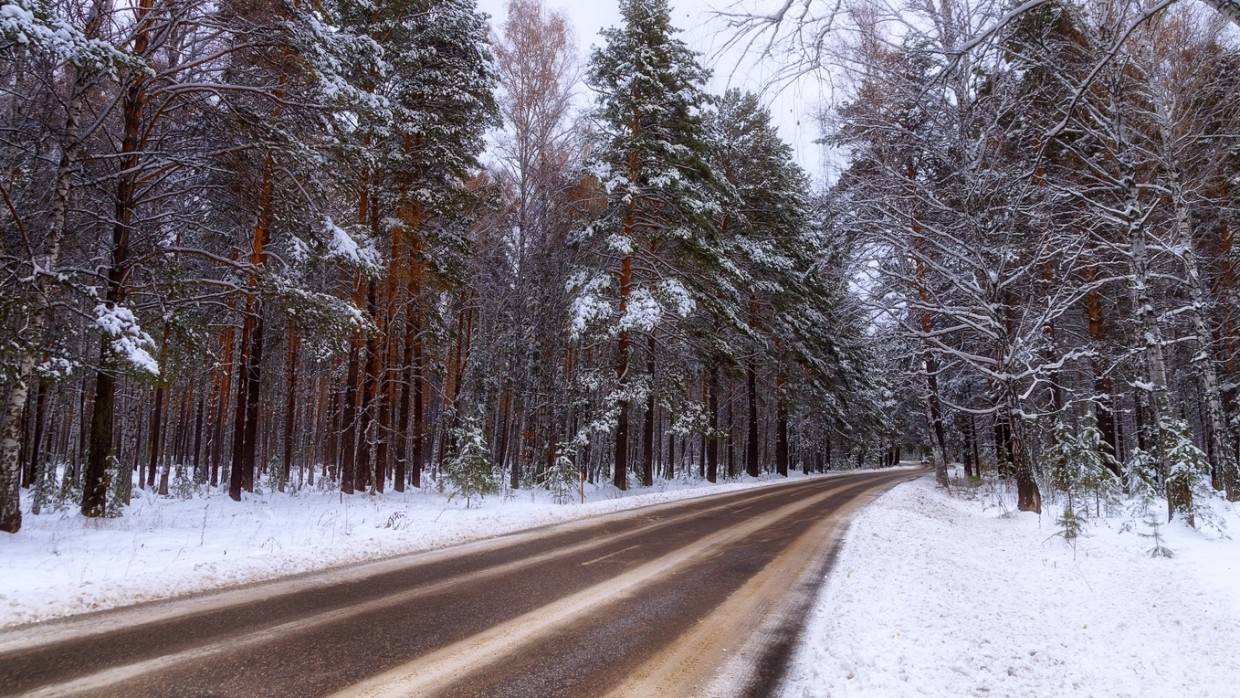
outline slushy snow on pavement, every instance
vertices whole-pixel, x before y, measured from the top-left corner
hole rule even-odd
[[[588,516],[768,484],[784,479],[765,474],[762,478],[715,485],[696,479],[657,482],[653,487],[620,491],[609,485],[585,485],[586,503],[579,503],[576,487],[569,494],[572,501],[558,502],[545,488],[533,488],[489,496],[467,508],[464,498],[451,499],[431,484],[422,490],[343,496],[337,491],[251,494],[234,503],[221,491],[186,498],[160,497],[135,488],[132,503],[119,518],[85,519],[74,507],[32,516],[28,493],[23,492],[24,525],[20,536],[7,536],[0,543],[0,628],[47,619],[171,597],[451,545]]]

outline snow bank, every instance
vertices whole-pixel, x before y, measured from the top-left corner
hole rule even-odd
[[[138,489],[123,518],[85,519],[76,510],[30,515],[28,493],[23,491],[23,528],[18,535],[0,537],[0,627],[187,594],[323,568],[450,545],[580,517],[772,483],[771,476],[714,486],[699,480],[660,481],[653,487],[620,491],[611,486],[586,485],[586,504],[577,503],[557,504],[545,489],[521,490],[511,494],[491,496],[467,509],[463,498],[450,501],[432,486],[420,491],[342,497],[338,492],[310,491],[248,495],[238,504],[218,492],[186,499],[160,498]]]
[[[1163,528],[1166,544],[1176,553],[1173,559],[1150,558],[1151,540],[1123,530],[1119,520],[1093,522],[1073,548],[1058,535],[1053,517],[1013,512],[1010,498],[993,494],[967,499],[947,496],[927,477],[892,489],[859,515],[848,533],[838,562],[823,589],[792,662],[783,693],[786,697],[928,696],[1236,696],[1240,688],[1240,544],[1232,540],[1213,540],[1178,523]],[[1240,531],[1240,508],[1218,502],[1230,532]]]

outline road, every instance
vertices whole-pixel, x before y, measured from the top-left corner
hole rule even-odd
[[[767,695],[777,683],[804,616],[851,514],[891,485],[923,474],[916,469],[819,477],[649,507],[488,539],[480,542],[200,596],[94,614],[0,633],[0,695],[192,696],[634,696]]]

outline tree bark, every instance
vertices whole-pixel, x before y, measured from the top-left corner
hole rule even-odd
[[[261,169],[258,208],[255,226],[252,234],[249,272],[241,337],[241,349],[238,362],[237,394],[234,425],[229,495],[235,501],[240,501],[242,491],[253,491],[255,440],[258,433],[258,405],[261,376],[261,358],[263,351],[263,305],[259,287],[259,275],[267,259],[266,247],[270,231],[271,206],[274,187],[274,159],[271,153],[265,153]]]
[[[350,340],[350,347],[344,387],[344,403],[341,411],[343,424],[341,447],[340,488],[343,493],[350,494],[354,493],[357,452],[357,388],[361,362],[362,340],[356,330]],[[353,299],[355,306],[360,306],[364,295],[364,281],[359,274],[354,283]]]
[[[713,483],[717,481],[719,453],[718,433],[719,429],[719,407],[718,400],[719,386],[717,366],[712,362],[709,371],[709,396],[708,400],[709,422],[708,436],[706,438],[706,481]]]
[[[1210,303],[1209,292],[1198,264],[1190,214],[1181,185],[1177,179],[1173,189],[1181,255],[1185,270],[1192,302],[1191,317],[1198,348],[1191,361],[1205,395],[1205,422],[1208,444],[1207,451],[1211,467],[1212,485],[1217,490],[1226,490],[1230,496],[1234,493],[1228,484],[1237,481],[1236,463],[1222,399],[1217,367],[1213,348],[1212,335],[1206,313]]]
[[[26,487],[33,485],[38,475],[42,455],[41,448],[44,434],[46,418],[47,394],[51,383],[45,379],[40,379],[37,383],[34,404],[33,422],[27,469],[27,474],[23,480]]]
[[[1118,442],[1112,405],[1114,390],[1113,381],[1097,358],[1091,361],[1094,378],[1094,390],[1097,398],[1092,401],[1097,426],[1103,437],[1103,449],[1109,448],[1112,456],[1119,458]],[[1104,317],[1101,294],[1094,288],[1086,294],[1085,305],[1088,332],[1093,343],[1100,348],[1105,340]],[[1087,281],[1092,284],[1096,276],[1096,272],[1092,266],[1087,269]],[[1117,470],[1113,473],[1119,475]]]
[[[213,488],[219,484],[219,472],[222,458],[224,435],[224,425],[227,418],[228,405],[231,398],[233,357],[236,328],[230,324],[222,330],[220,343],[222,356],[218,372],[215,397],[211,444],[210,467],[210,483]]]
[[[204,414],[207,408],[204,393],[199,391],[194,414],[194,427],[192,439],[192,452],[190,456],[193,468],[195,483],[205,482],[205,474],[202,470],[201,454],[202,444],[202,436],[204,424]]]
[[[785,390],[785,377],[782,366],[777,369],[776,392],[776,469],[778,474],[784,477],[788,477],[788,445],[788,411]]]
[[[110,266],[108,272],[105,305],[110,312],[124,300],[130,266],[129,243],[133,216],[137,201],[137,171],[140,160],[142,114],[145,106],[147,75],[137,70],[129,79],[122,105],[123,134],[120,150],[119,173],[116,190]],[[97,375],[91,433],[90,452],[85,473],[82,512],[87,517],[103,516],[106,504],[106,463],[112,447],[115,406],[115,358],[107,334],[101,338],[100,355],[100,369]],[[136,27],[133,43],[133,53],[140,56],[146,52],[149,44],[149,25],[146,20],[154,0],[140,0],[135,9]]]
[[[752,477],[758,477],[760,473],[759,469],[758,416],[757,411],[758,407],[756,385],[756,360],[753,356],[747,360],[746,371],[747,395],[747,423],[746,473]]]
[[[297,367],[301,340],[295,320],[290,316],[287,326],[286,367],[286,380],[285,384],[286,398],[284,426],[283,432],[284,436],[282,464],[282,470],[278,484],[279,491],[284,491],[290,475],[294,451],[294,435],[297,405]]]
[[[653,486],[655,446],[654,430],[655,410],[656,405],[654,396],[655,360],[657,346],[653,331],[648,337],[647,371],[648,379],[650,383],[647,396],[643,432],[643,448],[644,446],[642,477],[642,486],[647,487]]]
[[[362,401],[358,413],[363,422],[359,435],[359,453],[355,469],[354,491],[362,491],[372,484],[376,478],[374,458],[374,447],[377,436],[376,432],[375,403],[378,388],[380,363],[378,342],[379,338],[378,333],[371,333],[365,343],[366,358],[362,380]],[[371,279],[366,282],[366,305],[368,314],[374,319],[378,314],[375,281]]]
[[[150,430],[148,446],[149,456],[145,487],[153,487],[155,482],[157,466],[161,453],[161,443],[166,382],[163,373],[165,368],[168,343],[169,325],[165,320],[161,338],[158,361],[161,374],[157,380],[155,388],[154,401],[150,419]],[[160,495],[167,495],[167,482],[160,482]]]
[[[617,424],[614,447],[613,485],[620,490],[627,490],[628,442],[628,408],[629,402],[627,396],[630,341],[628,329],[621,329],[618,333],[615,369],[617,401]],[[622,318],[626,314],[632,279],[632,255],[626,255],[621,262],[618,314]],[[632,205],[626,215],[625,229],[631,228]]]

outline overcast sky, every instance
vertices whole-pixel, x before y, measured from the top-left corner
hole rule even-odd
[[[672,0],[673,24],[684,31],[682,37],[690,47],[704,54],[703,61],[715,74],[709,87],[712,92],[721,92],[731,85],[762,94],[785,141],[791,144],[801,165],[819,181],[823,176],[820,149],[814,142],[818,135],[818,128],[813,115],[817,105],[822,104],[828,89],[815,78],[805,78],[781,90],[770,84],[771,66],[760,64],[748,57],[742,57],[739,70],[732,72],[738,56],[732,55],[719,60],[718,65],[712,65],[717,46],[723,42],[719,24],[711,15],[712,8],[721,7],[721,0]],[[573,24],[582,63],[588,58],[591,47],[599,42],[598,31],[604,27],[617,25],[620,19],[616,0],[545,0],[548,7],[565,13]],[[498,28],[505,14],[506,0],[478,0],[479,8],[492,16],[492,24]]]

